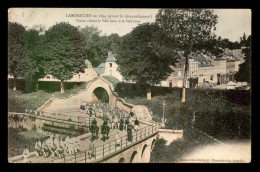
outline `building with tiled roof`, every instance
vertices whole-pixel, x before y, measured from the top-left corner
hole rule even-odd
[[[104,74],[105,68],[105,63],[101,63],[100,65],[93,69],[98,73],[96,74],[102,75],[100,74]]]
[[[112,54],[112,52],[108,52],[108,56],[105,63],[102,63],[97,67],[93,69],[99,74],[97,75],[104,76],[112,76],[116,78],[120,81],[123,81],[123,78],[121,74],[117,69],[118,69],[118,64],[115,62],[117,61],[116,58],[117,55],[116,54]]]

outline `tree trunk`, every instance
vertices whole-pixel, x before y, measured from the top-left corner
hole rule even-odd
[[[59,93],[63,94],[64,92],[64,82],[65,81],[61,80],[61,92]]]
[[[14,76],[14,85],[13,90],[16,91],[17,90],[16,86],[17,88],[17,82],[16,84],[17,80],[17,78],[18,77]]]
[[[151,99],[151,88],[152,87],[148,86],[147,91],[147,101],[150,101]]]
[[[38,92],[38,81],[36,84],[36,92]]]
[[[181,102],[183,103],[187,100],[185,98],[186,96],[186,86],[187,78],[188,64],[188,57],[186,57],[185,67],[184,74],[183,85],[182,94],[182,98]]]

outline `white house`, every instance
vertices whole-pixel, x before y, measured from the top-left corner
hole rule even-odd
[[[94,68],[95,72],[101,76],[112,76],[116,78],[120,81],[123,81],[123,78],[121,74],[117,69],[118,69],[118,64],[115,62],[117,61],[116,58],[117,55],[116,54],[112,54],[112,52],[108,52],[108,56],[105,63],[101,63],[98,67]]]

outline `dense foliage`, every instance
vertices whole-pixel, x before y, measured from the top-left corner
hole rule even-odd
[[[13,76],[15,81],[17,81],[15,80],[19,77],[24,77],[25,67],[25,47],[24,49],[25,41],[25,28],[20,24],[16,23],[12,23],[8,22],[8,74],[9,74]],[[16,90],[16,82],[15,82],[14,83],[14,90]]]
[[[185,92],[187,76],[188,66],[188,59],[191,53],[209,52],[218,55],[223,51],[217,45],[216,37],[212,31],[216,29],[215,25],[217,24],[217,15],[213,15],[213,10],[203,9],[161,9],[156,16],[156,22],[159,26],[159,29],[165,33],[166,38],[164,42],[163,41],[164,45],[169,47],[175,50],[182,51],[184,52],[184,57],[186,58],[185,62],[185,66],[183,83],[182,102],[185,102],[185,96],[186,98]]]
[[[120,53],[117,57],[117,62],[119,66],[118,70],[123,76],[127,80],[131,80],[135,82],[140,85],[146,85],[148,95],[150,92],[150,86],[161,83],[159,81],[165,80],[173,71],[171,66],[175,66],[177,56],[177,52],[171,48],[167,47],[163,45],[163,41],[165,37],[157,24],[152,24],[146,23],[140,25],[133,29],[133,31],[123,37],[123,41],[121,46]]]
[[[44,44],[43,39],[44,36],[39,34],[41,33],[37,30],[32,29],[26,30],[25,35],[25,68],[26,92],[37,91],[37,89],[38,79],[43,78],[45,75],[44,67],[45,67],[44,59],[43,44]]]
[[[112,34],[108,36],[105,35],[101,36],[101,32],[97,27],[91,26],[87,26],[81,29],[80,30],[80,31],[85,37],[87,44],[87,48],[86,53],[88,57],[88,59],[92,64],[93,67],[97,67],[100,63],[104,63],[107,57],[109,51],[113,51],[111,52],[115,54],[119,53],[119,47],[121,40],[121,36],[120,38],[118,34]]]
[[[193,115],[195,115],[195,121],[194,126],[199,129],[209,134],[221,139],[230,138],[249,138],[250,136],[251,117],[250,100],[250,91],[244,90],[222,90],[200,89],[187,89],[187,100],[185,104],[181,104],[181,88],[172,88],[152,87],[152,91],[157,93],[149,103],[146,101],[144,89],[133,84],[122,83],[117,85],[116,90],[120,97],[125,98],[126,102],[133,104],[146,105],[153,113],[152,115],[154,120],[161,121],[163,108],[162,105],[164,99],[166,103],[165,110],[165,118],[167,119],[166,128],[182,129],[185,127],[193,125],[192,124]]]
[[[42,142],[43,141],[49,138],[49,136],[44,135],[40,133],[38,133],[34,131],[27,131],[25,130],[21,131],[16,129],[10,128],[8,128],[8,157],[12,157],[14,156],[21,155],[23,152],[25,145],[29,150],[31,152],[35,151],[34,145],[35,147],[35,143],[39,138]]]
[[[251,36],[249,36],[246,40],[246,36],[244,35],[241,39],[241,43],[244,47],[245,46],[242,52],[244,54],[245,58],[245,62],[239,65],[239,70],[235,75],[235,77],[236,81],[245,82],[251,83]]]
[[[121,48],[120,55],[116,57],[119,65],[119,70],[122,75],[128,80],[132,80],[138,83],[143,84],[148,84],[150,85],[159,84],[160,81],[166,79],[173,71],[170,66],[175,64],[177,53],[171,49],[166,47],[162,45],[163,34],[159,30],[158,25],[145,23],[136,27],[132,32],[123,37],[123,42]]]
[[[53,26],[46,31],[45,36],[45,49],[44,53],[45,57],[45,69],[46,73],[52,75],[61,81],[61,93],[65,92],[64,91],[64,81],[72,78],[74,73],[84,72],[85,67],[86,51],[86,41],[83,35],[79,32],[78,28],[75,27],[67,23],[62,22]]]

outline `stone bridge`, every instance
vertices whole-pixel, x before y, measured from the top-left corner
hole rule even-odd
[[[108,96],[108,101],[110,106],[116,106],[120,109],[128,111],[132,110],[140,121],[141,126],[139,131],[133,132],[133,136],[132,140],[128,140],[127,134],[120,137],[120,146],[115,146],[118,140],[112,139],[109,143],[105,143],[102,145],[97,145],[95,148],[95,157],[90,159],[88,158],[87,153],[88,150],[82,150],[78,153],[65,158],[51,159],[48,160],[35,158],[35,153],[32,153],[31,158],[31,162],[50,163],[119,163],[145,163],[150,162],[150,152],[151,152],[159,132],[159,125],[153,121],[148,109],[146,106],[138,105],[134,105],[127,103],[114,92],[114,88],[112,84],[102,77],[98,77],[88,83],[85,88],[76,94],[70,96],[66,98],[52,98],[39,108],[35,111],[44,112],[48,112],[66,114],[64,113],[77,114],[74,112],[79,112],[79,107],[82,101],[93,102],[98,100],[94,92],[97,88],[101,88],[105,90]],[[9,158],[9,162],[22,162],[22,157],[17,156],[10,159]],[[175,135],[175,133],[170,133],[170,135],[165,134],[164,130],[164,137],[169,138]],[[83,135],[82,135],[80,140],[84,140]],[[85,139],[90,137],[89,133]]]

